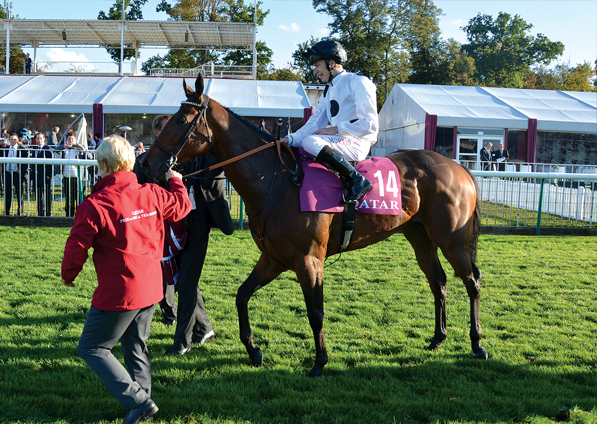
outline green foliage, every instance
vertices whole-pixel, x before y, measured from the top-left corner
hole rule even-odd
[[[222,22],[246,22],[253,23],[255,18],[255,3],[246,4],[241,0],[178,0],[173,5],[163,0],[158,5],[156,10],[166,12],[171,19],[177,21]],[[211,46],[206,46],[209,50],[171,50],[163,56],[159,55],[153,56],[142,64],[142,71],[148,74],[154,68],[194,68],[210,62],[227,65],[246,65],[251,66],[253,62],[253,52],[240,50],[223,52],[219,52]],[[258,68],[267,67],[271,62],[272,51],[264,42],[258,41],[256,44]],[[261,9],[262,2],[257,2],[256,17],[256,22],[258,26],[262,25],[269,12]]]
[[[249,275],[259,255],[249,231],[238,231],[228,237],[214,230],[201,280],[202,292],[218,337],[212,343],[194,348],[182,358],[163,355],[172,344],[174,328],[163,326],[159,312],[155,313],[148,345],[152,357],[153,397],[160,409],[153,422],[174,424],[187,423],[225,424],[258,423],[547,423],[564,420],[571,423],[593,423],[597,421],[597,296],[595,289],[597,250],[592,237],[480,236],[478,264],[484,275],[481,292],[481,323],[490,360],[480,361],[469,357],[469,299],[463,284],[453,277],[443,257],[441,261],[447,272],[448,338],[436,352],[424,351],[433,333],[433,298],[410,246],[400,234],[363,250],[343,254],[334,265],[330,259],[325,269],[325,332],[330,361],[319,379],[305,378],[313,364],[314,346],[302,293],[294,275],[288,272],[254,294],[248,308],[256,342],[264,349],[265,361],[261,368],[252,367],[239,338],[235,297],[238,286]],[[0,398],[0,423],[105,423],[123,418],[124,411],[75,352],[96,282],[92,261],[86,264],[73,289],[60,285],[60,260],[69,229],[13,227],[0,227]],[[118,345],[113,352],[122,361]]]
[[[335,0],[331,1],[313,0],[313,5],[318,12],[325,13],[331,17],[332,21],[329,25],[331,35],[337,38],[347,50],[348,58],[345,68],[353,72],[359,72],[368,77],[378,86],[378,106],[381,107],[394,84],[407,81],[408,75],[405,70],[411,68],[410,59],[406,53],[413,46],[415,37],[421,40],[433,37],[428,33],[438,29],[434,23],[439,11],[431,2],[424,0],[380,0],[376,1],[364,0]]]
[[[596,91],[591,82],[595,79],[596,72],[588,62],[573,67],[569,64],[561,63],[552,68],[548,68],[545,66],[539,66],[526,76],[525,84],[525,88],[553,90],[580,91]]]
[[[301,73],[299,69],[293,66],[289,66],[287,67],[278,69],[271,67],[269,69],[264,67],[258,67],[257,79],[261,80],[284,81],[302,81]]]
[[[110,8],[107,15],[104,11],[100,11],[97,20],[119,20],[123,19],[123,1],[124,3],[124,8],[125,20],[143,20],[143,15],[141,10],[142,6],[149,0],[117,0]],[[120,57],[121,51],[120,46],[110,46],[106,48],[107,51],[115,62],[120,62]],[[125,48],[123,51],[123,60],[135,57],[135,48]]]
[[[542,34],[534,36],[528,34],[534,25],[526,23],[518,14],[512,18],[509,14],[500,12],[497,18],[493,20],[492,16],[480,14],[469,20],[469,24],[461,28],[466,32],[468,43],[463,45],[462,49],[475,60],[476,78],[481,85],[502,87],[519,88],[523,86],[523,77],[530,72],[531,65],[548,64],[563,53],[564,45],[560,42],[552,42]]]
[[[10,46],[9,63],[9,74],[20,74],[24,73],[24,68],[25,54],[20,46]],[[0,51],[0,66],[4,67],[6,62],[6,51],[4,47]]]

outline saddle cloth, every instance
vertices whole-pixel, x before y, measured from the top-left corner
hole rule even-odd
[[[355,168],[373,184],[373,188],[366,193],[355,205],[355,210],[360,213],[371,214],[402,215],[401,189],[399,173],[394,163],[386,157],[375,157],[358,163]],[[344,206],[342,199],[342,183],[340,177],[319,162],[306,160],[302,162],[304,176],[300,189],[300,201],[301,211],[336,212],[344,212]]]

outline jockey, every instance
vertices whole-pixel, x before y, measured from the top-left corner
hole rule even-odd
[[[351,192],[345,200],[349,202],[357,200],[372,188],[372,184],[356,170],[348,161],[360,161],[365,159],[372,145],[377,141],[378,127],[378,120],[376,94],[376,87],[367,77],[345,71],[343,65],[347,59],[346,51],[338,41],[324,40],[315,44],[308,50],[310,63],[314,66],[313,72],[322,82],[327,83],[324,93],[313,114],[302,128],[280,140],[291,146],[301,146],[318,160],[325,163],[351,182]]]

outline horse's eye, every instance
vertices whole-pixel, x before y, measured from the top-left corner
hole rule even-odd
[[[179,118],[179,123],[182,124],[187,124],[188,121],[187,120],[185,116],[183,116]]]

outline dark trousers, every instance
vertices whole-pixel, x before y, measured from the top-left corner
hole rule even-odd
[[[38,216],[50,216],[51,214],[53,197],[52,190],[52,186],[50,180],[36,180],[36,194],[37,212]]]
[[[76,209],[78,198],[78,177],[62,177],[62,188],[64,193],[65,203],[65,212],[67,217],[74,217]]]
[[[22,190],[23,186],[23,181],[20,173],[16,172],[12,172],[4,171],[4,196],[5,215],[9,215],[12,204],[13,192],[16,196],[17,200],[17,214],[20,215],[22,214],[23,201],[23,194]]]
[[[163,277],[163,282],[164,298],[159,302],[160,310],[161,310],[164,322],[177,320],[177,309],[175,299],[176,290],[176,286],[168,286],[165,277]]]
[[[151,396],[151,369],[150,358],[146,343],[149,336],[152,318],[156,304],[142,309],[127,311],[103,311],[91,306],[87,316],[84,328],[77,349],[78,354],[98,377],[111,394],[128,410],[138,407]],[[118,361],[111,351],[120,339],[126,368]]]
[[[177,287],[178,291],[178,301],[177,322],[173,348],[180,350],[190,347],[193,338],[200,339],[213,329],[205,308],[204,301],[199,286],[199,281],[207,250],[211,229],[209,219],[193,219],[190,227],[187,231],[187,238],[185,246],[177,257],[178,262],[179,276]]]

